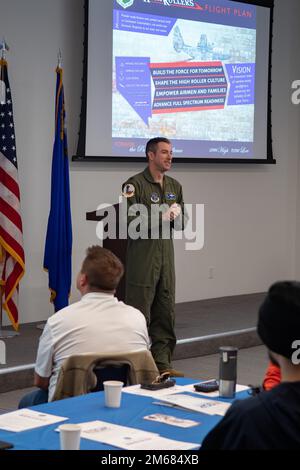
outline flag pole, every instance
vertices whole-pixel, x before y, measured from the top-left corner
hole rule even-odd
[[[60,47],[57,55],[57,68],[60,69],[62,68],[62,55]],[[36,326],[37,329],[43,330],[45,326],[46,322],[42,323],[41,323]]]
[[[3,305],[2,301],[3,293],[3,287],[1,284],[0,289],[0,294],[1,298],[0,307],[0,339],[6,339],[14,337],[19,335],[19,333],[18,332],[9,330],[3,329]]]

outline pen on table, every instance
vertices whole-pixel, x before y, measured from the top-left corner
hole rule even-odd
[[[182,409],[182,407],[172,404],[163,402],[154,402],[156,401],[152,402],[152,404],[156,405],[169,407],[174,408]]]
[[[152,402],[152,404],[156,404],[156,405],[169,407],[173,408],[187,411],[191,411],[189,407],[187,407],[177,404],[173,404],[165,402]]]

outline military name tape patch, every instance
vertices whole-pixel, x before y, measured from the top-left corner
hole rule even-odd
[[[127,198],[134,196],[135,192],[135,187],[131,184],[125,184],[123,187],[122,195]]]

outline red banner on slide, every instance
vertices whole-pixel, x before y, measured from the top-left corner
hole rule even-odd
[[[220,61],[212,61],[210,62],[190,62],[156,63],[149,64],[152,78],[155,88],[155,93],[152,108],[152,114],[183,112],[192,111],[220,109],[224,109],[227,94],[228,86],[223,66]]]

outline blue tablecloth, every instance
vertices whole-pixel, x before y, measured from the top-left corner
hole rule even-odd
[[[104,406],[104,392],[97,392],[86,395],[40,405],[32,408],[34,410],[69,418],[68,423],[77,423],[100,420],[157,433],[166,438],[188,442],[201,443],[206,434],[210,431],[222,417],[215,415],[211,416],[201,413],[157,405],[152,403],[157,399],[130,394],[123,392],[121,407],[117,409],[111,409]],[[0,430],[0,440],[8,441],[14,444],[14,449],[19,450],[59,450],[59,433],[55,431],[59,424],[41,427],[33,430],[14,433]],[[142,417],[155,413],[162,413],[199,422],[199,426],[188,428],[182,428],[146,420]],[[117,448],[82,438],[80,448],[84,450],[102,449],[107,450],[112,449],[117,450]],[[183,385],[197,382],[190,379],[177,379],[177,385]],[[235,398],[243,399],[248,396],[247,392],[239,392]],[[228,398],[221,401],[232,402]]]

